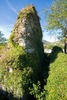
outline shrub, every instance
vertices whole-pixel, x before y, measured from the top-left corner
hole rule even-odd
[[[32,82],[33,81],[37,81],[37,78],[39,78],[37,74],[39,73],[37,72],[41,69],[38,69],[38,62],[36,60],[36,55],[32,54],[26,54],[23,48],[18,45],[12,45],[11,43],[11,48],[7,49],[7,47],[5,51],[5,47],[2,52],[3,54],[0,60],[0,84],[2,84],[5,90],[9,93],[13,93],[14,97],[18,97],[18,98],[25,95],[26,96],[30,95],[29,94],[29,90],[27,89],[31,86]]]
[[[5,52],[5,48],[4,48],[3,52],[4,51],[2,56],[0,60],[0,84],[2,84],[5,90],[9,93],[14,93],[12,94],[16,97],[20,97],[23,96],[24,92],[28,91],[28,87],[29,85],[27,84],[30,84],[31,78],[30,79],[32,72],[33,72],[31,67],[28,66],[27,59],[26,55],[23,49],[23,48],[18,45],[16,46],[15,44],[15,47],[11,47],[13,48],[6,50]]]
[[[35,100],[45,100],[45,93],[44,89],[41,89],[41,85],[39,80],[37,83],[38,84],[34,84],[33,82],[32,86],[33,84],[33,88],[29,88],[31,96],[32,95],[35,95],[33,96],[37,99]]]
[[[51,63],[50,66],[49,76],[47,82],[47,84],[45,88],[47,92],[46,96],[46,100],[67,100],[67,55],[62,53],[59,53],[54,61],[54,57],[51,57],[51,61],[53,58],[54,62]],[[52,54],[51,56],[53,56]]]

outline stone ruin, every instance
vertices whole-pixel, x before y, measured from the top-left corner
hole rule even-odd
[[[38,16],[34,6],[32,5],[30,5],[20,11],[15,25],[13,30],[12,33],[14,35],[13,40],[13,42],[17,43],[21,46],[25,48],[26,52],[30,53],[34,53],[37,52],[37,48],[39,44],[40,45],[39,48],[39,50],[40,48],[43,53],[42,37],[42,32],[39,19],[39,16]]]
[[[42,32],[40,24],[40,20],[39,22],[40,19],[36,11],[34,6],[32,5],[30,5],[20,11],[18,15],[18,17],[15,25],[14,26],[13,30],[9,39],[9,41],[6,47],[6,49],[5,47],[3,51],[2,49],[2,54],[0,58],[0,65],[2,64],[7,73],[11,75],[12,72],[13,74],[13,70],[15,70],[19,68],[14,68],[13,69],[12,64],[8,64],[12,61],[12,63],[15,62],[16,57],[15,55],[15,59],[14,57],[13,59],[11,54],[11,58],[9,53],[12,51],[13,47],[12,44],[16,44],[20,45],[25,52],[25,54],[27,54],[31,56],[32,62],[31,66],[33,70],[34,74],[33,75],[33,80],[37,81],[38,80],[43,78],[43,68],[42,64],[45,64],[43,63],[44,61],[44,50],[42,40]],[[0,84],[0,89],[6,90],[5,89],[5,84]],[[23,59],[22,58],[24,57],[21,57],[21,62],[23,63]],[[11,89],[12,85],[11,83],[9,88]],[[18,55],[18,59],[20,56],[21,55]],[[19,61],[20,59],[16,60]],[[31,61],[26,62],[28,63]],[[24,53],[21,51],[20,51],[20,52]],[[22,65],[24,64],[20,64]],[[20,66],[22,67],[24,66]],[[26,100],[25,98],[24,100]]]

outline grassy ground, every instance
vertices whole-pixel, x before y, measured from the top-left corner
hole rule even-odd
[[[67,55],[63,53],[56,51],[58,52],[54,51],[56,52],[53,52],[51,56],[51,61],[49,69],[50,67],[49,71],[50,69],[49,74],[49,76],[47,80],[46,90],[47,92],[46,96],[46,100],[67,100]]]

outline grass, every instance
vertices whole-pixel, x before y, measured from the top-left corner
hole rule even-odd
[[[47,93],[46,96],[46,100],[67,100],[67,55],[62,53],[57,53],[56,58],[55,60],[54,57],[51,57],[51,61],[52,61],[50,65],[49,78],[48,76],[46,88]],[[51,56],[53,56],[52,54]],[[56,52],[55,53],[56,55]]]

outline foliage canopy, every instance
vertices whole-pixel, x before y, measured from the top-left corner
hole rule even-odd
[[[48,29],[58,29],[65,30],[67,27],[67,0],[55,0],[50,8],[50,12],[48,16]]]
[[[7,40],[4,36],[4,35],[0,30],[0,43],[3,43],[7,41]]]
[[[51,5],[49,14],[48,15],[48,19],[47,17],[48,21],[48,30],[53,30],[51,31],[56,30],[58,31],[56,32],[57,34],[59,29],[60,30],[59,35],[60,38],[61,36],[64,40],[65,44],[64,48],[65,54],[67,52],[66,47],[67,49],[67,0],[54,0],[53,4]]]

